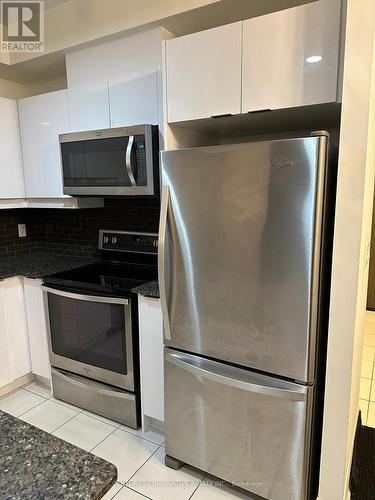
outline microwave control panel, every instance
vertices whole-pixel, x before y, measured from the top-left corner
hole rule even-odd
[[[136,175],[137,185],[143,186],[147,185],[147,179],[146,156],[146,150],[145,135],[136,135],[135,138],[134,148],[135,152],[136,171]]]

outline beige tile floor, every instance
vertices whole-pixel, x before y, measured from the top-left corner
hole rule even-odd
[[[164,437],[156,432],[135,430],[55,399],[49,390],[33,382],[25,387],[0,399],[0,409],[79,447],[103,458],[115,464],[118,470],[118,481],[102,499],[107,500],[140,500],[144,499],[159,500],[217,500],[232,500],[253,499],[254,497],[228,487],[218,482],[214,483],[202,473],[187,466],[177,471],[167,468],[164,464]]]
[[[375,312],[367,311],[366,316],[364,341],[362,362],[360,388],[360,409],[362,413],[362,423],[371,427],[375,427]]]

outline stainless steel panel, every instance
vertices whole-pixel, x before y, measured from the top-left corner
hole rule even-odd
[[[75,195],[99,195],[118,196],[125,195],[134,196],[132,195],[146,196],[155,195],[156,189],[154,176],[152,128],[152,125],[147,124],[145,125],[137,125],[129,127],[120,127],[107,129],[59,134],[59,140],[60,144],[78,141],[104,139],[119,137],[127,137],[144,134],[146,146],[146,168],[147,182],[146,186],[136,186],[133,172],[131,181],[132,185],[127,187],[125,186],[70,186],[68,187],[64,185],[63,190],[64,194]],[[128,168],[129,160],[127,157],[124,168]],[[62,164],[62,174],[64,179],[64,168]]]
[[[50,363],[54,367],[73,372],[98,381],[131,391],[135,389],[134,380],[133,345],[131,308],[128,300],[124,299],[108,297],[102,297],[78,294],[42,286],[43,293],[44,305],[48,337],[48,342]],[[126,346],[126,353],[127,373],[125,374],[115,372],[81,362],[56,354],[53,350],[51,336],[51,327],[48,303],[48,294],[52,294],[73,299],[100,303],[107,303],[124,305],[126,326],[124,333]]]
[[[306,500],[307,496],[310,447],[310,422],[314,388],[291,383],[179,352],[165,349],[166,438],[166,454],[237,485],[251,492],[270,500]]]
[[[56,398],[72,404],[136,429],[138,427],[137,404],[136,395],[132,393],[128,393],[109,386],[104,385],[79,376],[52,368],[51,375],[53,394]]]
[[[328,137],[323,136],[259,142],[162,152],[163,183],[168,187],[170,197],[164,217],[167,223],[164,249],[165,274],[160,271],[162,302],[168,307],[164,316],[167,345],[302,381],[313,381],[315,377],[316,320],[318,308],[318,290],[320,271],[321,237]]]
[[[103,139],[127,136],[136,135],[147,134],[151,136],[152,125],[137,125],[129,127],[120,127],[96,130],[84,131],[59,134],[59,143],[89,140]]]

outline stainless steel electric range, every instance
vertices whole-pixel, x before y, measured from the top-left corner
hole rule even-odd
[[[44,278],[43,289],[47,319],[53,395],[57,398],[135,428],[140,425],[140,402],[137,295],[131,291],[134,287],[157,278],[157,252],[158,238],[156,234],[100,230],[99,235],[100,262],[65,272],[58,273]]]

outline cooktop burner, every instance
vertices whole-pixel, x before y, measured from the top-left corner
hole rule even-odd
[[[128,295],[133,288],[144,283],[157,279],[157,235],[153,234],[106,231],[100,231],[99,247],[102,251],[102,261],[97,263],[51,275],[44,278],[44,284],[55,287],[71,288],[103,293],[107,294]]]

